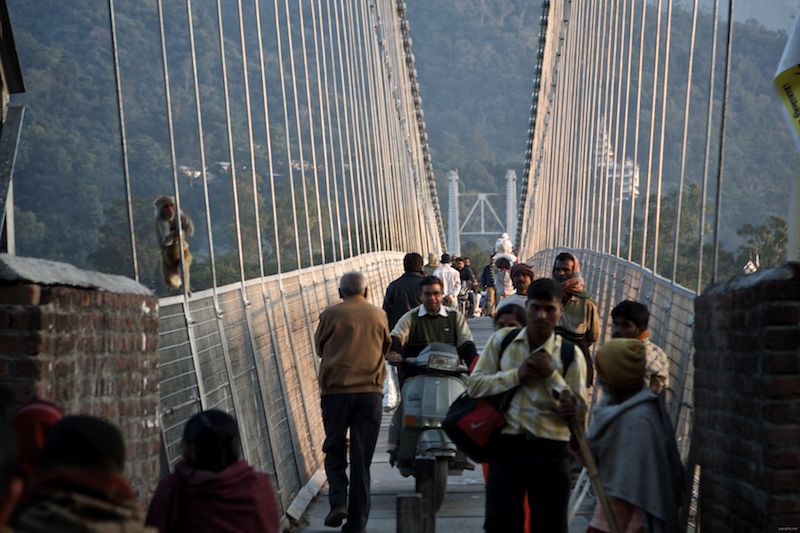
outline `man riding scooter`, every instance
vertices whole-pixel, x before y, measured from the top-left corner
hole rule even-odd
[[[434,276],[428,276],[421,281],[420,306],[413,308],[402,316],[391,332],[392,344],[386,359],[391,363],[399,366],[401,404],[394,413],[389,430],[389,450],[392,464],[397,466],[405,477],[415,472],[417,457],[426,453],[415,444],[422,444],[425,428],[437,427],[453,400],[466,388],[463,382],[468,367],[478,355],[472,335],[464,315],[456,310],[444,307],[442,281]],[[408,409],[416,409],[422,400],[429,397],[432,403],[426,404],[430,412],[422,415],[425,419],[412,423]],[[447,462],[459,472],[468,465],[465,457],[459,457],[454,464],[452,458],[439,464],[445,471],[436,478],[446,483]],[[430,362],[448,359],[454,364],[448,369],[437,368]],[[442,438],[447,439],[454,453],[455,447],[440,429]],[[441,493],[436,499],[437,508],[441,503]],[[459,360],[466,366],[458,369]],[[439,493],[443,492],[443,486],[439,486]]]
[[[413,308],[402,316],[391,332],[392,342],[387,358],[390,363],[398,365],[402,362],[403,358],[417,356],[429,343],[438,342],[448,344],[456,348],[461,359],[468,367],[478,354],[472,335],[464,315],[456,310],[447,308],[443,304],[443,283],[437,276],[427,276],[420,283],[422,305]],[[400,366],[399,371],[401,388],[405,379],[420,373]]]

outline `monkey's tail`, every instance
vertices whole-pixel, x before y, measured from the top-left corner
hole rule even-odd
[[[167,278],[167,283],[170,288],[179,288],[182,284],[179,273],[175,272],[176,273],[170,273]]]

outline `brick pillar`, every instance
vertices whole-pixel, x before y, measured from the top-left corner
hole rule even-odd
[[[800,263],[789,263],[779,267],[732,279],[727,283],[713,286],[696,299],[693,449],[701,469],[700,521],[703,531],[778,531],[780,527],[800,527]]]
[[[149,498],[159,477],[158,376],[158,299],[146,288],[127,278],[83,271],[66,264],[0,254],[0,383],[10,388],[16,404],[24,403],[34,397],[49,400],[62,407],[67,414],[90,414],[110,420],[122,430],[126,444],[126,474],[142,503]]]

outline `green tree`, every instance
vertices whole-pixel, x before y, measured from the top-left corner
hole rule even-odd
[[[786,256],[788,241],[788,224],[784,218],[773,215],[768,217],[765,223],[759,225],[745,224],[738,228],[737,233],[746,242],[738,248],[738,261],[742,264],[754,257],[758,256],[760,260],[760,267],[764,268],[774,266],[786,260]]]

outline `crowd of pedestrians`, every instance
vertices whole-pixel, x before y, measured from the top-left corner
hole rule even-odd
[[[664,351],[652,342],[648,331],[649,313],[646,305],[631,301],[619,302],[611,312],[611,340],[602,345],[598,309],[582,278],[578,258],[571,253],[559,253],[548,276],[537,279],[532,268],[502,248],[478,277],[466,259],[441,255],[441,264],[427,271],[421,254],[408,253],[403,260],[404,273],[387,287],[382,309],[368,303],[369,282],[360,272],[348,272],[339,279],[340,302],[322,311],[314,339],[316,353],[321,359],[318,376],[325,438],[323,448],[330,509],[324,525],[354,532],[366,530],[370,511],[370,469],[380,429],[386,363],[397,365],[434,342],[452,345],[470,372],[465,385],[473,398],[490,397],[511,391],[505,421],[484,470],[486,477],[485,530],[491,532],[566,531],[569,493],[572,480],[570,465],[584,461],[576,444],[575,422],[584,427],[588,408],[593,403],[593,420],[586,433],[614,514],[609,518],[598,504],[588,531],[611,531],[614,522],[620,531],[676,531],[682,471],[665,403],[669,401],[669,361]],[[124,474],[126,445],[117,427],[95,416],[65,415],[57,405],[36,399],[13,414],[0,412],[0,456],[0,527],[21,532],[68,531],[215,531],[279,531],[281,514],[270,476],[256,471],[241,458],[238,423],[229,415],[216,409],[198,413],[185,424],[182,442],[183,457],[160,483],[146,513],[142,513]],[[493,317],[495,330],[479,355],[465,315],[456,306],[466,286],[482,292],[482,315]],[[398,440],[399,408],[389,429],[389,453],[394,455]],[[400,385],[416,373],[400,365]],[[557,398],[553,390],[570,392]]]

